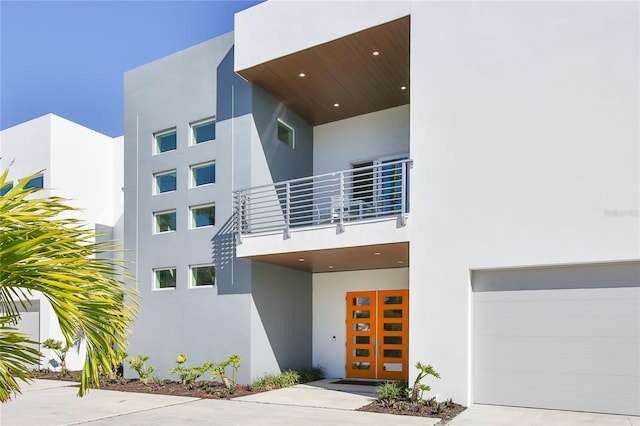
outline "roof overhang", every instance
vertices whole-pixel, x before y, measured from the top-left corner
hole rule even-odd
[[[402,18],[380,25],[319,45],[248,68],[237,71],[241,76],[264,89],[290,109],[314,126],[409,103],[410,41],[410,16]]]
[[[400,268],[409,267],[409,242],[404,242],[353,247],[346,247],[329,249],[283,253],[245,257],[252,260],[313,273],[348,271],[377,269]]]

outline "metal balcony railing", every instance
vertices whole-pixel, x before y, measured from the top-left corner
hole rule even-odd
[[[287,237],[292,228],[334,224],[343,232],[345,224],[374,218],[398,216],[403,224],[409,209],[408,189],[410,180],[408,175],[413,160],[404,159],[378,163],[371,166],[297,179],[234,191],[235,226],[240,242],[243,235],[271,232],[283,232]]]

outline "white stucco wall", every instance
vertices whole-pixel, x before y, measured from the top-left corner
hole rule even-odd
[[[438,324],[425,334],[413,325],[410,332],[410,366],[419,361],[433,364],[443,378],[432,385],[434,392],[467,405],[470,401],[470,269],[527,265],[546,265],[633,259],[640,257],[638,206],[640,190],[638,80],[639,71],[638,2],[418,2],[412,2],[411,31],[411,153],[414,163],[411,191],[413,221],[410,258],[410,324]],[[615,210],[628,212],[618,216],[607,213]]]
[[[356,291],[402,289],[408,288],[409,268],[395,268],[360,271],[353,271],[313,274],[313,365],[324,367],[326,371],[326,376],[332,378],[345,378],[346,352],[345,348],[346,336],[346,305],[345,298],[347,292]]]
[[[123,174],[122,138],[115,139],[53,114],[48,114],[3,130],[0,134],[0,169],[4,170],[12,163],[8,178],[15,183],[20,179],[43,170],[45,191],[40,192],[39,196],[55,195],[68,199],[67,203],[82,210],[73,213],[74,217],[83,220],[91,230],[98,224],[113,227],[123,212],[123,202],[115,195],[122,190]],[[34,293],[33,298],[40,301],[39,329],[41,342],[50,338],[62,340],[62,335],[50,303],[39,293]],[[67,366],[71,369],[82,369],[85,351],[83,344],[78,348],[74,348],[68,353]],[[52,351],[44,350],[43,367],[51,367],[49,360],[56,359]],[[116,238],[122,235],[122,231],[111,234]]]
[[[352,165],[398,154],[408,155],[409,149],[409,105],[401,106],[354,117],[314,127],[314,175],[351,169]]]
[[[236,51],[235,55],[235,71],[241,70],[315,45],[320,44],[408,15],[410,11],[410,2],[405,0],[374,2],[350,1],[330,2],[322,1],[269,1],[239,12],[235,16]],[[285,22],[287,25],[274,25],[275,22]]]

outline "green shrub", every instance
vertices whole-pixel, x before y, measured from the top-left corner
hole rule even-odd
[[[253,381],[250,388],[255,391],[265,391],[289,387],[299,383],[300,377],[298,372],[291,370],[287,370],[277,375],[269,374],[265,375]]]
[[[228,356],[226,360],[218,364],[211,364],[212,374],[212,381],[219,377],[227,389],[235,390],[237,382],[237,372],[240,366],[240,362],[241,360],[240,356],[236,354],[233,354]],[[227,377],[225,371],[228,366],[231,366],[233,370],[231,380]]]
[[[300,378],[298,383],[306,383],[315,381],[320,380],[325,378],[325,371],[323,367],[317,366],[299,371]]]
[[[139,376],[140,380],[144,385],[148,384],[150,378],[153,380],[151,376],[154,370],[152,366],[146,366],[146,362],[149,358],[148,356],[138,355],[137,357],[135,356],[130,357],[128,361],[131,368],[136,371]]]
[[[407,391],[406,382],[387,382],[376,387],[376,393],[378,401],[383,402],[389,402],[402,400],[407,399]]]
[[[430,391],[430,386],[422,384],[421,380],[428,375],[432,376],[439,379],[440,376],[434,369],[431,365],[425,365],[420,362],[417,362],[415,367],[420,371],[416,379],[412,388],[411,395],[411,402],[417,402],[422,399],[422,395],[424,391]]]
[[[66,365],[66,357],[68,352],[71,348],[72,344],[65,344],[61,341],[50,338],[42,342],[42,346],[53,351],[60,360],[60,365],[61,369],[60,373],[64,376],[66,376],[68,372]]]
[[[188,357],[183,354],[179,354],[176,359],[176,367],[169,370],[169,373],[174,374],[178,374],[181,380],[184,385],[191,386],[198,378],[204,374],[213,367],[214,364],[210,362],[205,362],[203,365],[194,367],[188,367],[186,363]]]

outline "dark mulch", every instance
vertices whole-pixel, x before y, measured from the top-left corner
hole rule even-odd
[[[215,381],[199,381],[192,385],[185,385],[180,382],[168,380],[154,381],[150,381],[145,385],[138,379],[134,379],[115,378],[101,380],[99,389],[129,392],[145,393],[202,398],[225,399],[249,395],[257,392],[251,390],[248,385],[237,385],[233,394],[220,382]],[[69,381],[80,381],[80,371],[73,371],[63,376],[58,372],[40,371],[33,374],[34,378]]]
[[[181,396],[200,398],[226,399],[258,393],[251,390],[248,385],[237,385],[234,393],[230,394],[221,382],[200,381],[190,386],[183,385],[181,382],[166,380],[144,384],[138,379],[114,378],[101,381],[100,389],[108,390]],[[362,411],[391,414],[441,418],[446,421],[451,419],[467,408],[450,401],[437,403],[433,400],[422,401],[417,404],[402,400],[389,402],[376,401],[357,410]],[[71,381],[80,382],[80,371],[73,371],[63,377],[59,372],[41,371],[33,372],[33,378]]]
[[[437,402],[434,400],[429,400],[413,403],[409,401],[400,400],[391,402],[375,401],[370,404],[358,409],[358,411],[362,411],[401,415],[405,415],[427,417],[440,418],[446,421],[452,419],[467,408],[451,401]]]

